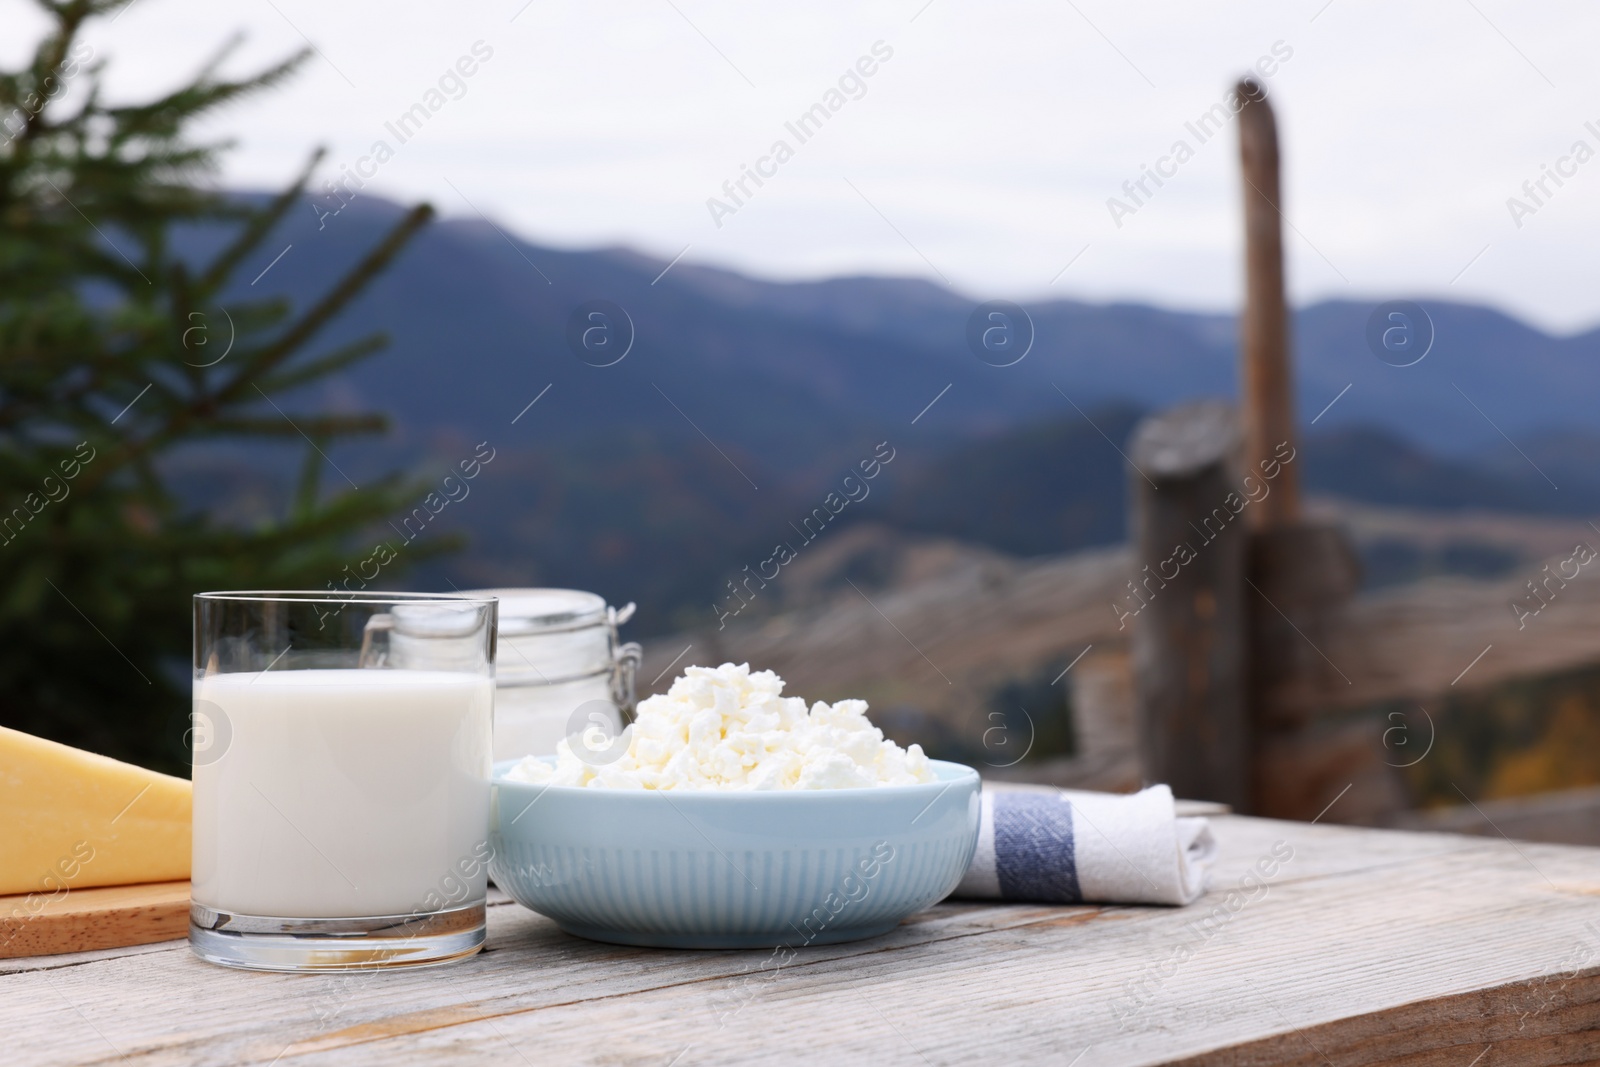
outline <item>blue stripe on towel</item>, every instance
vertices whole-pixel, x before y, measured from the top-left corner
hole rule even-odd
[[[1002,899],[1054,903],[1077,903],[1082,901],[1076,868],[1071,803],[1057,796],[998,791],[993,797],[993,819],[996,871]]]

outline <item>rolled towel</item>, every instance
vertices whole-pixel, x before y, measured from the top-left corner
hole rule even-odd
[[[1047,793],[984,789],[981,795],[981,825],[975,856],[953,896],[1050,903],[1104,902],[1185,905],[1204,893],[1218,847],[1204,817],[1177,817],[1170,787],[1158,784],[1133,794],[1121,795],[1063,790]]]

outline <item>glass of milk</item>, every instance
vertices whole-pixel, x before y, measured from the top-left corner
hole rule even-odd
[[[216,592],[195,596],[192,756],[194,796],[190,944],[201,958],[233,967],[293,971],[408,966],[458,959],[477,952],[484,940],[497,605],[495,597],[398,593]],[[406,633],[405,655],[397,655],[393,638]]]

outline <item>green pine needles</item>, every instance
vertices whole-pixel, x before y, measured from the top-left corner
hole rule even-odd
[[[318,344],[320,334],[432,217],[426,204],[413,209],[328,292],[299,310],[276,298],[236,299],[246,262],[258,268],[272,252],[262,242],[299,201],[320,152],[282,195],[256,205],[206,187],[225,144],[199,144],[185,133],[198,118],[284,80],[307,58],[304,52],[242,81],[218,76],[227,47],[186,85],[146,104],[110,106],[101,101],[101,61],[79,36],[85,21],[113,13],[125,0],[41,2],[55,23],[22,68],[0,72],[0,724],[184,774],[192,592],[217,588],[322,588],[350,562],[360,533],[407,505],[416,488],[394,475],[356,489],[339,476],[321,484],[328,449],[341,439],[384,432],[382,415],[298,411],[295,391],[377,353],[387,341],[380,333],[330,347]],[[277,514],[251,525],[220,522],[176,494],[163,462],[175,453],[229,442],[273,440],[305,451],[297,486]],[[229,238],[207,263],[185,262],[172,247],[177,227],[211,227]]]

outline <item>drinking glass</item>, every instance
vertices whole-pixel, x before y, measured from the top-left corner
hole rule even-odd
[[[484,940],[497,602],[494,597],[401,593],[250,592],[199,593],[195,606],[192,756],[194,796],[190,944],[203,959],[237,968],[292,971],[412,966],[463,958],[478,951]]]

